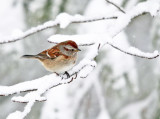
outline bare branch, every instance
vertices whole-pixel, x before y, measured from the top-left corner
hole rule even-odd
[[[125,14],[125,11],[120,7],[114,3],[108,0],[105,1],[108,2],[110,4],[111,4],[121,11],[121,12]]]
[[[99,42],[98,49],[99,51],[101,44]]]

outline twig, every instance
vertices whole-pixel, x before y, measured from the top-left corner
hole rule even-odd
[[[103,17],[94,19],[90,19],[90,18],[85,20],[79,21],[81,20],[77,21],[73,21],[72,23],[82,23],[93,22],[103,20],[115,19],[119,18],[116,16],[112,16],[114,17]]]
[[[114,3],[108,0],[105,1],[108,2],[110,4],[111,4],[121,11],[121,12],[125,14],[126,12],[124,10]]]
[[[101,44],[99,43],[98,47],[98,51],[99,51]]]
[[[92,43],[88,44],[80,44],[77,46],[90,46],[95,44],[96,43]]]
[[[107,43],[107,44],[120,51],[126,54],[138,57],[142,58],[151,59],[157,58],[159,55],[160,54],[157,54],[153,56],[148,57],[136,54],[133,54],[122,49],[110,43]]]

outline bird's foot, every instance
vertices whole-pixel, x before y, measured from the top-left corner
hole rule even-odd
[[[62,79],[66,79],[70,78],[70,74],[66,71],[65,72],[63,75],[57,74],[59,73],[54,72],[58,77],[59,75]]]
[[[66,70],[64,74],[65,75],[67,76],[67,79],[70,78],[70,75]]]

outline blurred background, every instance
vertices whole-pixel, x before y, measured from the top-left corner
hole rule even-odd
[[[98,57],[95,60],[97,61],[98,65],[94,71],[85,79],[78,79],[67,85],[63,85],[52,89],[44,95],[49,99],[45,102],[37,102],[34,106],[30,114],[25,119],[105,119],[159,119],[160,117],[160,74],[160,67],[159,58],[153,59],[151,60],[138,58],[124,54],[106,45],[100,52]],[[0,40],[10,37],[20,30],[25,31],[30,28],[38,25],[50,20],[54,20],[57,15],[63,11],[72,15],[79,14],[89,16],[110,15],[119,11],[115,7],[105,2],[105,0],[2,0],[0,6]],[[46,39],[53,34],[66,34],[70,35],[88,33],[107,33],[112,26],[110,25],[115,22],[112,20],[105,20],[92,23],[76,24],[71,25],[65,29],[61,29],[57,27],[48,29],[39,33],[37,33],[23,40],[8,44],[0,45],[0,85],[5,85],[9,86],[14,84],[41,77],[50,73],[45,70],[38,61],[32,60],[20,59],[21,56],[25,54],[35,54],[54,45],[55,44],[48,43]],[[160,18],[156,17],[152,17],[148,14],[147,14],[134,18],[125,30],[117,35],[114,39],[120,46],[128,46],[130,45],[138,48],[144,51],[151,52],[155,50],[155,49],[160,50]],[[8,114],[17,110],[23,110],[24,104],[14,103],[10,100],[12,96],[0,97],[0,119],[6,118]],[[130,10],[137,4],[146,0],[112,0],[112,1],[126,10]],[[87,51],[87,47],[81,47],[82,51],[79,55],[79,59],[84,58]]]

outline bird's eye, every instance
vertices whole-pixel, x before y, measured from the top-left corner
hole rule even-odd
[[[71,49],[71,51],[74,51],[74,49]]]

